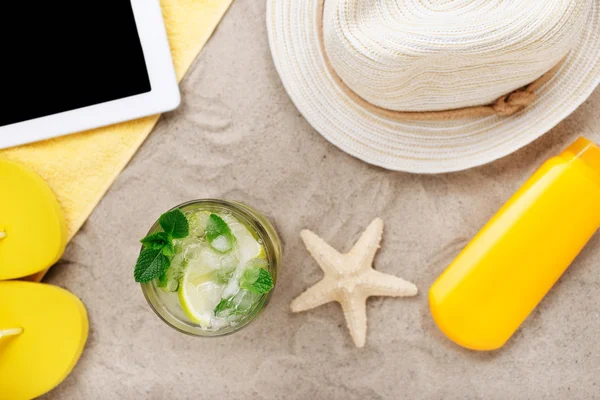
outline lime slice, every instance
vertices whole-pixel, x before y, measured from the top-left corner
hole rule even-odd
[[[222,287],[211,279],[213,275],[212,270],[204,268],[192,268],[188,267],[183,276],[178,292],[179,300],[182,308],[187,317],[194,322],[205,328],[209,327],[214,313],[213,311],[220,301],[221,297]]]
[[[256,257],[256,258],[260,258],[266,261],[267,259],[266,253],[263,246],[261,244],[260,252]]]

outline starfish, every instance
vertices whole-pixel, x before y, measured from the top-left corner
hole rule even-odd
[[[336,301],[341,304],[349,331],[356,346],[363,347],[366,340],[367,323],[366,308],[366,299],[371,296],[385,296],[402,297],[415,296],[419,290],[415,285],[398,277],[382,273],[373,269],[373,261],[376,253],[380,246],[383,232],[383,221],[379,218],[375,218],[370,224],[349,252],[342,255],[310,230],[303,230],[300,235],[311,255],[317,262],[324,273],[323,279],[308,289],[291,302],[291,308],[294,313],[308,310],[329,302]]]

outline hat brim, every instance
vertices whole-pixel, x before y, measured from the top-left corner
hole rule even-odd
[[[273,60],[285,88],[295,105],[313,127],[330,142],[344,151],[364,161],[387,169],[418,173],[440,173],[462,170],[488,163],[511,153],[528,144],[551,129],[570,114],[589,97],[600,81],[600,1],[594,1],[588,22],[577,46],[571,51],[555,76],[538,91],[536,101],[524,110],[507,117],[494,116],[454,121],[401,121],[375,114],[359,104],[339,88],[328,69],[319,41],[318,14],[321,0],[267,0],[267,28]]]

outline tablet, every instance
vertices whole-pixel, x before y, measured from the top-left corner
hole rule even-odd
[[[14,1],[3,12],[3,19],[0,30],[0,149],[172,110],[179,105],[180,96],[160,7],[159,0],[132,0],[72,1],[74,0],[33,2]]]

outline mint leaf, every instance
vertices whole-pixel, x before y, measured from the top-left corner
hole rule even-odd
[[[231,308],[234,308],[235,306],[232,300],[232,298],[227,298],[229,299],[222,299],[216,307],[215,306],[214,313],[216,315],[224,311]]]
[[[216,307],[215,306],[214,313],[216,317],[219,313],[222,316],[230,316],[241,315],[245,314],[249,311],[240,309],[236,305],[234,301],[234,296],[226,299],[222,299]]]
[[[218,236],[232,236],[231,230],[227,224],[222,218],[215,214],[211,214],[206,229],[207,229],[206,234],[208,240],[211,241],[215,240]]]
[[[140,241],[145,248],[154,249],[161,249],[171,243],[169,236],[166,232],[158,232],[147,236]]]
[[[136,263],[134,273],[134,277],[137,282],[148,282],[158,277],[158,287],[168,287],[169,279],[167,273],[171,263],[169,257],[173,256],[175,252],[175,247],[172,239],[186,238],[189,234],[189,224],[187,218],[179,209],[175,209],[160,216],[159,223],[164,232],[157,232],[147,236],[140,241],[144,247]]]
[[[226,222],[222,218],[215,214],[211,214],[206,227],[206,236],[211,247],[217,251],[223,253],[229,251],[233,246],[235,238]]]
[[[255,293],[260,294],[268,293],[274,286],[273,280],[269,272],[264,269],[260,268],[252,268],[250,269],[246,269],[241,277],[240,286],[242,288]]]
[[[161,288],[165,288],[166,287],[168,282],[168,278],[167,274],[168,268],[167,271],[165,271],[157,278],[158,282],[157,281],[157,286]]]
[[[189,224],[187,219],[185,215],[178,208],[161,215],[159,219],[159,223],[163,230],[172,238],[178,239],[187,237],[189,234]]]
[[[173,244],[172,241],[168,241],[161,249],[162,253],[166,256],[169,257],[173,256],[175,252],[175,249]]]
[[[154,249],[161,250],[164,255],[169,257],[174,254],[174,246],[170,237],[166,232],[157,232],[146,237],[141,240],[141,242],[145,248],[150,249]]]
[[[169,268],[170,262],[167,256],[164,255],[160,249],[150,249],[146,248],[141,253],[137,261],[134,272],[134,277],[136,282],[142,282],[140,283],[148,282],[158,277],[162,274]]]

